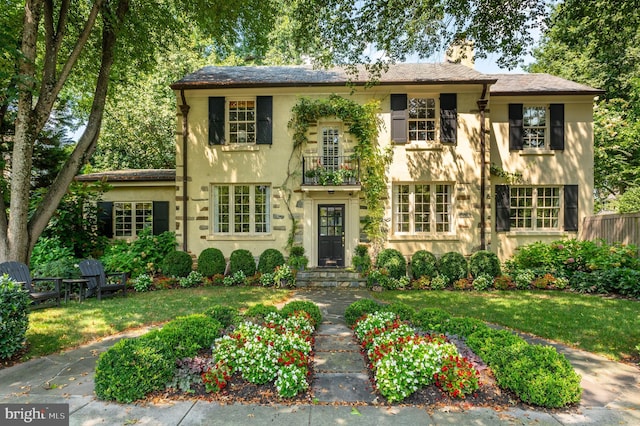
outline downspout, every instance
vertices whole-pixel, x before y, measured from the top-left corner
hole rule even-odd
[[[182,220],[183,226],[182,232],[183,236],[183,244],[182,242],[183,251],[187,252],[188,247],[187,240],[187,206],[188,192],[187,187],[188,167],[187,169],[188,161],[187,151],[188,137],[188,115],[190,108],[186,101],[186,99],[183,88],[180,92],[182,102],[180,106],[180,110],[182,114],[182,166],[183,164],[182,181],[183,188],[182,195],[182,210],[183,216]]]
[[[486,96],[488,85],[484,83],[481,97],[477,102],[480,113],[480,138],[481,174],[480,197],[480,250],[486,250],[486,228],[485,224],[486,218],[486,135],[485,111],[489,100],[485,98]]]

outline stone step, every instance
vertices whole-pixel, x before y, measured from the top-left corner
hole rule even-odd
[[[322,268],[320,269],[314,269],[299,271],[296,276],[296,283],[297,287],[330,287],[353,288],[366,288],[366,279],[361,277],[359,273],[354,272],[341,269],[328,269]]]

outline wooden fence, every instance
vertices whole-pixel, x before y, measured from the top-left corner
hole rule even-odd
[[[640,247],[640,213],[632,213],[630,214],[609,214],[587,217],[584,219],[579,236],[580,240],[591,240],[602,239],[610,244],[614,243],[633,244]]]

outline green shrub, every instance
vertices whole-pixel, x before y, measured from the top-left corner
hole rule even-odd
[[[259,258],[257,269],[258,272],[263,273],[273,273],[277,266],[285,265],[285,260],[283,255],[278,249],[269,248],[262,252]]]
[[[527,269],[525,270],[520,270],[515,272],[514,277],[514,281],[517,288],[523,290],[529,289],[533,280],[535,279],[535,273],[532,271]]]
[[[494,287],[499,290],[508,290],[514,285],[512,280],[510,276],[505,275],[501,275],[501,276],[495,278],[494,281]]]
[[[384,309],[382,310],[394,313],[403,321],[411,321],[415,314],[415,310],[410,306],[404,303],[400,302],[394,302],[382,308]]]
[[[245,275],[247,277],[253,276],[256,272],[256,264],[253,256],[249,250],[243,249],[238,249],[231,252],[230,258],[229,273],[232,275],[241,270]]]
[[[280,311],[281,316],[288,316],[292,315],[296,311],[303,311],[309,314],[314,321],[313,326],[318,327],[322,321],[322,314],[319,307],[315,303],[308,301],[294,301],[287,303]]]
[[[574,370],[564,355],[560,354],[552,346],[532,345],[512,345],[502,349],[499,353],[499,360],[492,367],[498,384],[515,392],[522,401],[528,403],[550,408],[556,408],[579,402],[582,391],[580,384],[581,378]]]
[[[257,304],[250,307],[244,312],[243,316],[249,319],[254,321],[259,322],[263,321],[265,316],[270,313],[278,313],[278,309],[274,306],[261,304]]]
[[[197,271],[206,277],[211,277],[218,274],[224,274],[226,269],[226,261],[221,250],[211,247],[210,247],[203,250],[198,257]]]
[[[467,336],[466,341],[467,345],[489,365],[496,365],[500,358],[500,353],[505,348],[514,345],[527,345],[527,341],[508,330],[496,330],[489,327],[483,327],[478,329],[474,332]]]
[[[480,329],[483,329],[487,327],[483,321],[474,318],[460,317],[454,317],[449,319],[446,323],[440,325],[440,329],[433,330],[435,331],[466,337]]]
[[[438,272],[447,279],[447,285],[451,284],[455,281],[462,278],[466,278],[468,274],[468,268],[467,261],[462,254],[455,252],[447,252],[438,260]]]
[[[398,279],[406,275],[406,261],[403,255],[398,250],[389,248],[381,251],[376,260],[376,267],[379,269],[384,269],[388,271],[390,277]]]
[[[292,246],[289,254],[291,256],[297,256],[295,257],[303,256],[305,255],[305,251],[304,247],[300,246]]]
[[[487,290],[491,288],[493,284],[493,279],[489,274],[485,274],[483,273],[476,277],[473,281],[473,286],[474,290],[478,291],[482,291]]]
[[[617,212],[621,214],[640,212],[640,187],[634,187],[630,188],[620,195],[618,197],[613,204]]]
[[[436,256],[432,253],[428,251],[424,250],[420,250],[415,252],[411,260],[411,268],[412,276],[416,279],[423,277],[431,278],[435,277],[437,270],[437,260]]]
[[[161,336],[163,340],[170,342],[174,350],[174,360],[180,358],[195,356],[199,350],[211,347],[215,339],[220,335],[222,328],[222,324],[218,321],[210,316],[203,314],[193,314],[186,316],[178,317],[164,325],[161,331]]]
[[[447,322],[451,317],[449,313],[439,308],[424,308],[415,313],[413,320],[413,324],[425,331],[440,330],[444,328],[443,324]]]
[[[133,284],[133,288],[138,292],[144,292],[150,290],[153,285],[153,278],[147,274],[142,274],[132,280]]]
[[[235,308],[229,306],[223,305],[214,305],[207,309],[204,314],[218,321],[225,328],[238,323],[239,321],[239,311]]]
[[[482,250],[474,253],[469,260],[469,271],[472,277],[476,278],[484,274],[488,275],[492,278],[494,278],[501,275],[500,261],[495,253],[486,250]]]
[[[127,272],[132,279],[143,273],[154,274],[161,268],[162,263],[167,255],[176,250],[176,240],[174,232],[165,232],[159,235],[152,235],[150,228],[146,228],[137,234],[137,238],[130,242],[122,240],[114,240],[106,248],[103,255],[100,259],[107,271],[118,271]]]
[[[114,400],[121,403],[130,403],[136,400],[144,398],[148,393],[163,389],[168,381],[172,378],[176,360],[172,355],[173,353],[170,343],[159,337],[159,331],[147,333],[147,334],[139,338],[121,340],[105,352],[100,355],[96,367],[94,380],[96,396],[100,399],[107,400]]]
[[[359,318],[366,314],[374,313],[380,311],[384,309],[382,305],[374,300],[368,299],[360,299],[347,307],[344,317],[346,322],[349,327],[353,326]]]
[[[448,278],[441,274],[437,274],[431,281],[430,284],[430,288],[433,290],[443,290],[448,284]]]
[[[368,250],[368,246],[360,244],[356,246],[354,255],[352,258],[352,263],[355,270],[360,273],[363,274],[367,272],[371,269],[371,259]]]
[[[38,240],[32,252],[30,263],[30,270],[34,277],[54,277],[77,278],[80,274],[79,270],[75,265],[77,261],[74,256],[73,250],[68,247],[64,247],[58,237],[41,237]]]
[[[196,271],[192,271],[185,277],[183,277],[178,280],[180,287],[185,288],[189,288],[197,286],[202,284],[204,280],[203,276],[200,272]]]
[[[188,253],[181,251],[172,251],[164,259],[162,263],[162,271],[165,276],[176,277],[187,277],[193,268],[193,259]]]
[[[28,307],[31,302],[27,292],[23,290],[20,284],[13,281],[6,274],[0,277],[0,359],[6,359],[11,357],[22,348],[25,342],[28,325]]]

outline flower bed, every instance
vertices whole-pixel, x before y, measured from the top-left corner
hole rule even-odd
[[[377,390],[390,402],[401,401],[422,387],[435,383],[441,390],[453,397],[463,398],[479,388],[479,374],[466,359],[460,356],[455,346],[447,341],[445,335],[419,335],[406,323],[399,320],[394,312],[377,312],[365,316],[354,324],[354,331],[369,360],[369,366],[373,371]]]

